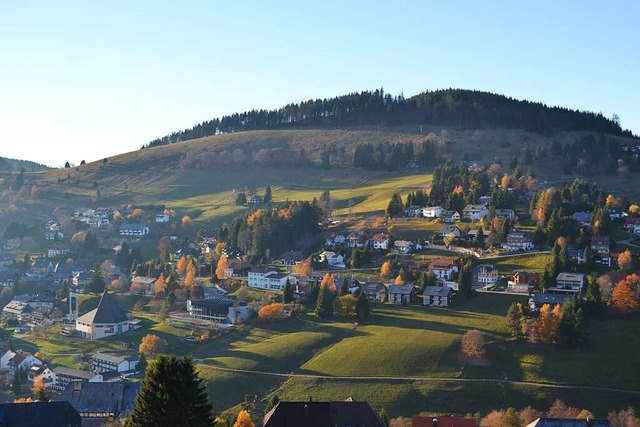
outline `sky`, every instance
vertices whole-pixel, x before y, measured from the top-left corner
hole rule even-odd
[[[278,108],[288,103],[383,87],[387,93],[410,96],[426,90],[457,88],[483,90],[532,101],[619,116],[622,126],[640,135],[640,1],[620,1],[442,1],[272,1],[34,1],[0,0],[0,156],[30,160],[60,168],[66,161],[77,164],[135,150],[152,140],[211,118],[255,108]]]

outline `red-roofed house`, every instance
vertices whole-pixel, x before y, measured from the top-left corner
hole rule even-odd
[[[453,274],[458,272],[458,268],[452,259],[446,259],[437,259],[430,262],[428,269],[429,272],[434,274],[436,279],[445,280],[449,280],[452,278]]]

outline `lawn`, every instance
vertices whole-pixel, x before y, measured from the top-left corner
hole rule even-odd
[[[496,266],[501,274],[509,274],[516,270],[533,270],[542,272],[546,266],[551,260],[551,253],[544,253],[542,254],[530,254],[516,255],[494,259],[489,259],[482,261]]]

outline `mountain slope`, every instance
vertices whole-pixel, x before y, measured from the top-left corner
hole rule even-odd
[[[0,172],[18,172],[22,169],[28,172],[44,171],[50,169],[49,167],[35,162],[30,161],[22,160],[0,157]]]

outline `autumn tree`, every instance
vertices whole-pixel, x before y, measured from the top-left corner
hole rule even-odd
[[[194,266],[190,266],[187,270],[184,281],[184,285],[188,288],[192,288],[195,286],[196,282],[195,278],[196,274],[196,270]]]
[[[188,215],[184,215],[182,218],[181,222],[183,227],[185,227],[191,224],[192,220]]]
[[[513,302],[510,306],[507,313],[507,325],[512,337],[517,338],[522,336],[523,315],[522,308],[522,304]]]
[[[561,308],[557,303],[553,308],[548,304],[544,304],[539,313],[537,329],[538,331],[540,341],[546,343],[555,343],[557,337],[559,322],[560,324]]]
[[[640,277],[636,274],[632,274],[619,282],[615,287],[612,294],[614,307],[619,311],[626,314],[638,311],[640,307]]]
[[[187,265],[187,260],[185,256],[182,256],[178,261],[176,265],[176,271],[179,275],[183,275],[185,273]]]
[[[13,402],[14,403],[22,404],[23,403],[32,403],[33,401],[34,400],[30,397],[24,397],[20,398],[15,398]]]
[[[47,401],[47,393],[45,387],[44,379],[42,375],[39,375],[35,377],[32,387],[32,390],[37,401],[43,401],[41,402]]]
[[[336,291],[335,278],[332,274],[328,273],[326,273],[323,277],[323,278],[320,285],[322,287],[327,287],[330,291],[334,292]]]
[[[470,330],[465,333],[462,338],[461,348],[463,353],[464,354],[469,357],[480,357],[484,356],[485,352],[484,345],[484,339],[482,334],[479,330]]]
[[[284,305],[280,303],[272,303],[262,307],[259,311],[258,315],[261,320],[265,322],[276,322],[285,319],[284,310]]]
[[[339,309],[338,314],[343,317],[355,317],[357,313],[356,308],[357,310],[357,299],[353,294],[344,295],[339,297]]]
[[[404,284],[404,280],[402,276],[403,275],[398,274],[398,275],[395,279],[394,283],[396,284],[394,285],[402,285]]]
[[[181,357],[160,355],[156,360],[148,364],[140,390],[135,399],[134,407],[126,422],[125,427],[179,427],[183,426],[198,427],[210,427],[213,421],[212,412],[212,407],[208,400],[208,391],[198,373],[192,359],[187,356]]]
[[[299,264],[293,267],[294,271],[301,275],[302,276],[306,277],[307,276],[311,273],[311,265],[310,260],[306,259]]]
[[[167,286],[164,275],[162,272],[159,277],[156,280],[154,286],[155,294],[158,295],[164,294],[165,291]]]
[[[385,261],[382,265],[380,271],[380,275],[382,279],[387,279],[391,277],[392,271],[391,262],[389,261]]]
[[[632,255],[629,249],[624,250],[626,251],[619,253],[617,261],[621,271],[627,272],[632,270],[633,266],[633,262]]]
[[[226,278],[227,276],[228,258],[227,256],[223,254],[219,259],[217,264],[216,271],[216,277],[221,280]]]
[[[143,337],[139,346],[139,353],[146,354],[157,354],[163,351],[166,345],[166,343],[163,339],[156,335],[148,334]]]
[[[166,262],[169,261],[169,257],[171,252],[171,241],[169,237],[168,236],[164,236],[159,240],[157,249],[159,251],[162,262]]]
[[[252,420],[249,414],[246,410],[241,410],[238,415],[234,424],[233,427],[255,427],[255,425]]]

